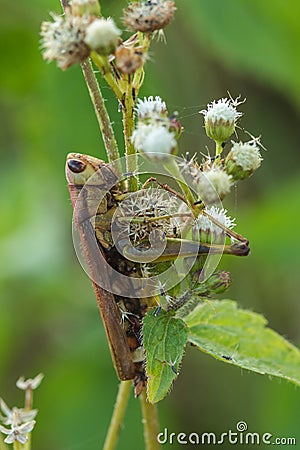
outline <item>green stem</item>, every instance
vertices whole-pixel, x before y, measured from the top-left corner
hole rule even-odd
[[[144,435],[145,443],[145,450],[160,450],[160,445],[157,440],[157,438],[159,431],[159,423],[158,419],[157,406],[152,404],[147,401],[145,389],[140,396],[141,402],[142,411],[143,419]]]
[[[101,56],[95,52],[91,52],[91,57],[96,66],[98,67],[106,81],[112,90],[119,101],[121,102],[122,100],[123,95],[121,90],[118,84],[111,71],[111,69],[107,56],[106,58]]]
[[[81,65],[84,76],[90,95],[95,111],[102,135],[106,150],[109,161],[111,162],[120,158],[117,143],[115,138],[114,133],[107,110],[106,109],[100,88],[92,67],[91,61],[87,59]]]
[[[15,440],[13,445],[13,449],[16,450],[22,450],[22,444]]]
[[[193,195],[191,191],[188,186],[183,179],[177,164],[175,160],[172,157],[168,162],[164,163],[164,166],[167,171],[174,177],[174,179],[177,183],[185,195],[188,203],[191,208],[194,209],[194,204],[195,200]]]
[[[216,145],[216,152],[215,156],[219,156],[221,155],[223,151],[222,142],[215,141]],[[220,158],[217,159],[220,161]]]
[[[123,420],[131,391],[132,381],[128,380],[129,381],[120,381],[119,389],[113,413],[108,431],[104,445],[103,450],[114,450],[116,446],[119,435],[120,430]]]
[[[125,142],[126,156],[130,156],[127,159],[127,173],[135,173],[137,169],[137,164],[136,151],[134,146],[131,141],[131,137],[134,130],[134,101],[132,93],[132,84],[129,77],[128,81],[122,108],[123,116],[124,140]],[[138,190],[138,179],[134,176],[129,176],[129,191],[133,192]]]

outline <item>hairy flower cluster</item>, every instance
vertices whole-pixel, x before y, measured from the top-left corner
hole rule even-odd
[[[97,51],[101,55],[108,55],[114,52],[117,46],[119,37],[121,34],[121,32],[115,24],[115,22],[110,18],[107,19],[101,18],[95,20],[87,27],[86,31],[86,35],[84,40],[90,49]]]
[[[140,31],[146,33],[151,33],[157,30],[160,30],[167,26],[173,18],[176,8],[174,1],[168,0],[144,0],[141,2],[132,2],[124,11],[124,16],[123,20],[125,25],[133,31]]]
[[[138,98],[137,103],[135,110],[137,114],[139,120],[149,119],[153,119],[153,117],[157,117],[159,120],[163,116],[167,116],[168,112],[167,111],[166,103],[158,96],[152,97],[154,96],[149,96],[148,98],[144,96],[144,100]]]
[[[131,140],[137,150],[143,153],[149,159],[156,161],[163,161],[167,159],[169,155],[176,153],[177,147],[177,138],[179,137],[181,128],[180,123],[172,118],[168,118],[168,113],[165,102],[158,96],[154,98],[151,96],[143,100],[139,99],[137,102],[136,111],[138,118],[137,126],[132,135]]]
[[[201,200],[206,204],[211,204],[220,199],[222,200],[226,195],[230,192],[232,184],[232,177],[226,173],[223,169],[217,166],[207,171],[200,171],[195,179],[196,184],[198,193]]]
[[[204,209],[209,216],[202,214],[199,215],[195,222],[195,226],[199,232],[200,236],[200,240],[203,242],[216,242],[225,238],[225,230],[219,226],[215,223],[210,220],[209,215],[219,223],[230,230],[234,228],[236,224],[235,219],[227,215],[227,210],[223,208],[220,208],[213,206]]]
[[[226,158],[225,163],[226,171],[236,180],[248,178],[250,176],[259,168],[263,159],[261,156],[258,146],[259,141],[256,139],[244,143],[242,142],[232,142],[232,147]]]
[[[244,101],[239,102],[239,97],[233,101],[233,99],[223,98],[213,102],[207,105],[207,109],[201,110],[200,113],[204,115],[204,119],[206,132],[209,137],[214,140],[221,143],[227,141],[232,134],[235,130],[235,126],[237,121],[242,115],[242,113],[237,111],[236,107]]]
[[[90,17],[71,16],[73,15],[66,14],[65,19],[62,17],[52,13],[53,22],[46,21],[42,23],[41,31],[43,54],[43,58],[49,62],[56,61],[59,68],[65,70],[75,64],[80,63],[86,59],[90,54],[90,50],[85,41],[86,30],[91,21]]]

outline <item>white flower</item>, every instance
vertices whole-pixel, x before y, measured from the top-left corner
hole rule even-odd
[[[135,109],[140,120],[154,116],[158,116],[166,114],[167,110],[166,103],[158,96],[157,95],[154,100],[153,96],[148,97],[148,98],[144,97],[144,100],[138,99],[137,101],[137,105]]]
[[[221,224],[230,229],[234,228],[236,224],[235,222],[235,218],[231,218],[231,217],[227,215],[227,210],[222,208],[222,209],[213,206],[205,208],[205,212],[207,212],[211,217],[215,219]],[[199,230],[207,233],[211,233],[217,236],[224,234],[224,230],[211,221],[207,216],[201,214],[196,220],[196,225]]]
[[[78,16],[66,15],[65,19],[59,15],[52,14],[53,22],[46,21],[42,23],[41,32],[42,39],[43,57],[46,60],[50,62],[56,59],[58,67],[64,70],[73,65],[82,62],[89,56],[90,50],[84,41],[85,33],[87,25],[90,23],[90,19]]]
[[[27,422],[33,420],[36,416],[38,411],[36,409],[34,410],[26,410],[22,408],[18,408],[14,407],[11,410],[4,401],[3,399],[0,399],[0,406],[4,416],[0,415],[0,419],[4,425],[10,425],[14,424],[16,425]]]
[[[17,380],[16,385],[19,389],[24,390],[30,389],[33,390],[37,388],[40,384],[44,376],[42,373],[39,373],[35,378],[31,379],[30,378],[26,380],[25,379],[24,377],[21,377]]]
[[[14,442],[17,441],[21,443],[21,444],[25,444],[28,440],[28,433],[30,433],[33,429],[36,422],[33,419],[32,421],[19,425],[12,426],[10,430],[0,425],[0,431],[4,434],[5,434],[9,435],[5,438],[4,442],[9,444]]]
[[[236,108],[239,104],[244,102],[239,102],[239,96],[236,100],[231,99],[223,98],[217,101],[213,101],[213,102],[207,105],[207,109],[199,112],[204,115],[205,128],[207,136],[216,141],[220,143],[226,142],[229,138],[234,132],[237,119],[242,116],[242,113],[238,112]]]
[[[137,127],[134,131],[131,138],[132,142],[137,150],[141,151],[150,158],[157,160],[163,160],[175,150],[177,143],[173,133],[169,131],[166,127],[162,125],[152,124],[147,125],[142,122],[139,122]]]
[[[206,204],[210,204],[219,199],[217,198],[223,199],[230,191],[232,183],[232,177],[220,168],[214,168],[204,172],[199,172],[199,173],[196,179],[198,190],[201,200]]]
[[[232,142],[233,145],[229,154],[228,157],[234,161],[236,165],[241,167],[245,171],[249,171],[253,172],[259,168],[263,159],[261,156],[258,146],[256,145],[256,141],[252,140],[244,143],[242,142],[236,143],[238,142]]]
[[[203,114],[206,122],[210,120],[214,123],[220,120],[227,122],[234,123],[238,118],[242,116],[242,113],[237,111],[236,107],[239,103],[235,100],[223,98],[216,101],[214,100],[213,102],[207,105],[207,110],[201,110],[200,113]]]
[[[121,32],[115,24],[112,18],[105,19],[101,18],[95,20],[87,27],[86,32],[86,36],[84,40],[87,45],[93,50],[95,50],[101,54],[107,55],[108,54],[113,53],[118,43],[119,36],[121,35]]]

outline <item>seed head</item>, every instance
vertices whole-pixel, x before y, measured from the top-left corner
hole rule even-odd
[[[232,142],[233,145],[229,153],[226,158],[225,163],[226,172],[232,176],[234,180],[241,180],[247,178],[253,174],[260,166],[263,159],[261,156],[259,149],[257,145],[257,141],[258,140],[254,139],[245,143],[241,142]]]
[[[132,74],[136,72],[140,67],[142,67],[145,61],[145,56],[142,50],[138,48],[134,47],[125,47],[124,45],[120,45],[116,50],[115,55],[117,68],[123,73],[128,74]]]
[[[84,40],[90,49],[94,50],[101,55],[108,55],[114,52],[117,46],[119,37],[121,35],[121,31],[117,27],[114,22],[111,18],[106,19],[100,18],[95,20],[87,27],[86,31],[86,35]]]
[[[139,31],[147,33],[151,33],[156,30],[160,30],[167,26],[173,17],[176,10],[176,7],[174,1],[168,0],[145,0],[141,2],[132,2],[124,11],[124,15],[123,20],[125,25],[133,31]]]
[[[74,16],[67,14],[64,18],[58,15],[52,14],[53,22],[46,21],[42,23],[41,30],[43,54],[43,58],[49,62],[56,60],[59,68],[65,70],[71,66],[83,61],[90,55],[90,49],[84,41],[87,26],[90,24],[91,19],[87,17]]]

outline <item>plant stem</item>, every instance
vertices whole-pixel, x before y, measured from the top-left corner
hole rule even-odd
[[[119,435],[120,430],[123,420],[128,402],[131,390],[132,380],[126,381],[120,381],[119,389],[113,413],[108,431],[104,445],[103,450],[114,450],[116,446]]]
[[[124,98],[122,110],[123,116],[124,137],[126,153],[127,158],[127,172],[134,174],[137,169],[137,160],[134,156],[136,152],[135,148],[131,141],[131,137],[134,130],[134,102],[132,90],[132,84],[130,79],[130,75],[128,75],[128,80],[127,87]],[[138,187],[138,179],[134,176],[129,176],[129,190],[132,192],[137,191]]]
[[[106,58],[101,56],[95,52],[93,51],[91,54],[91,58],[100,71],[117,98],[121,103],[123,95],[123,94],[118,84],[111,71],[111,69],[107,56]]]
[[[146,392],[145,389],[140,395],[142,411],[143,419],[144,432],[145,446],[146,450],[160,450],[160,445],[157,440],[157,438],[159,431],[159,423],[158,419],[157,406],[152,404],[147,401]]]
[[[108,113],[106,109],[100,88],[92,67],[91,61],[88,59],[81,64],[82,69],[88,88],[93,105],[95,110],[96,116],[98,121],[105,146],[109,161],[111,162],[120,158],[117,144],[112,127]]]
[[[13,446],[14,450],[22,450],[22,446],[19,442],[15,440],[13,444]]]
[[[222,142],[215,141],[216,145],[216,152],[215,156],[219,156],[221,155],[223,151]],[[219,160],[220,162],[220,157]]]
[[[183,178],[181,174],[177,164],[173,157],[164,164],[165,169],[172,175],[179,186],[182,190],[186,197],[186,199],[189,205],[193,210],[194,208],[194,204],[195,200],[191,191],[186,183]]]

